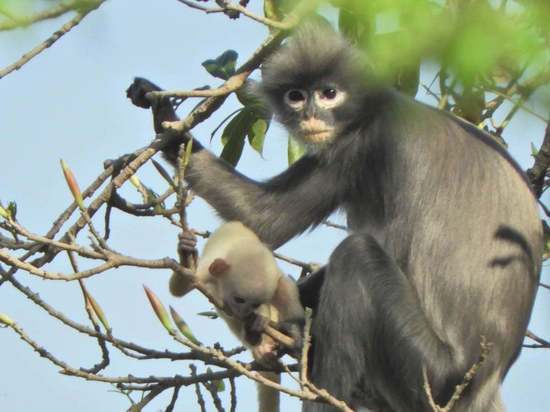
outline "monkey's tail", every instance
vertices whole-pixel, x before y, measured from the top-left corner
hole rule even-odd
[[[279,412],[280,392],[263,384],[257,383],[258,401],[258,412]],[[281,377],[279,373],[269,372],[261,372],[262,376],[276,383],[281,383]]]

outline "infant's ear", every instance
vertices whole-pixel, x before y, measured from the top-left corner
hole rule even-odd
[[[212,276],[217,277],[221,276],[222,275],[227,272],[230,268],[230,266],[224,259],[220,258],[216,258],[210,265],[209,268],[209,272]]]

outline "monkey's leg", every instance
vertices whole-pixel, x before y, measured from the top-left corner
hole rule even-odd
[[[358,404],[374,410],[408,411],[423,412],[431,411],[423,385],[422,368],[426,369],[433,397],[441,405],[445,405],[449,398],[455,385],[461,383],[465,373],[476,360],[463,355],[460,342],[455,342],[452,346],[439,338],[434,331],[422,308],[419,298],[409,281],[397,265],[372,236],[365,234],[354,234],[345,239],[334,251],[327,267],[312,331],[314,343],[313,364],[311,379],[318,386],[326,389],[334,396],[347,402],[356,400]],[[308,403],[304,405],[304,411],[333,411],[329,405]]]

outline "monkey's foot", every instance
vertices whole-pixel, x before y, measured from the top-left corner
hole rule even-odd
[[[196,245],[197,247],[197,238],[192,232],[188,231],[182,231],[178,236],[178,253],[186,255],[193,254],[197,253]]]

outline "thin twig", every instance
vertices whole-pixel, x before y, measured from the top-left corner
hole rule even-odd
[[[197,403],[198,403],[201,410],[201,412],[207,412],[205,403],[204,398],[202,394],[199,382],[196,382],[194,385],[197,399]],[[190,377],[195,377],[197,376],[196,369],[195,365],[191,364],[189,367],[191,371],[190,375],[192,376]]]
[[[305,383],[309,381],[308,374],[308,356],[311,345],[311,334],[312,316],[312,312],[311,308],[306,308],[305,313],[305,324],[303,338],[303,343],[300,362],[300,378],[302,390],[306,387]]]
[[[56,272],[50,272],[23,261],[1,250],[0,251],[0,260],[9,265],[14,266],[29,273],[45,279],[67,281],[72,281],[89,277],[106,271],[109,269],[124,266],[129,266],[142,267],[154,269],[171,269],[180,273],[184,276],[192,276],[192,273],[179,266],[175,260],[167,257],[155,260],[145,259],[140,259],[113,253],[106,251],[106,262],[93,268],[69,275]]]
[[[76,1],[62,2],[56,6],[29,16],[18,16],[11,14],[9,15],[10,21],[6,21],[0,22],[0,31],[6,31],[21,27],[27,26],[32,24],[38,22],[59,17],[67,12],[74,11],[80,2],[82,1],[78,0]]]
[[[0,79],[14,71],[18,70],[32,59],[45,50],[50,47],[64,35],[76,26],[92,11],[98,8],[105,0],[97,0],[97,3],[91,4],[88,8],[79,10],[77,15],[55,32],[46,40],[25,54],[18,60],[14,63],[1,70],[0,71]]]
[[[237,402],[237,396],[235,380],[234,378],[229,378],[230,388],[230,412],[236,412]]]
[[[445,406],[441,407],[434,400],[429,381],[427,369],[424,365],[422,368],[423,386],[430,405],[434,412],[450,412],[472,380],[479,369],[486,360],[489,353],[492,347],[492,343],[487,342],[485,337],[481,335],[480,348],[480,353],[478,361],[475,362],[466,373],[461,384],[455,386],[453,394]]]
[[[274,29],[283,30],[290,30],[296,25],[299,19],[295,14],[291,15],[282,22],[270,19],[253,13],[245,7],[244,7],[239,4],[234,4],[227,2],[219,2],[224,5],[222,7],[210,8],[199,5],[189,0],[177,0],[181,3],[193,8],[204,12],[208,14],[233,12],[229,17],[238,16],[236,13],[242,14],[251,19]]]
[[[171,400],[167,407],[166,406],[165,412],[173,412],[174,408],[178,398],[179,392],[181,388],[181,386],[175,386],[173,390],[173,392]]]

